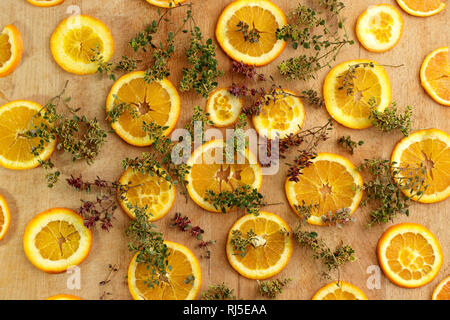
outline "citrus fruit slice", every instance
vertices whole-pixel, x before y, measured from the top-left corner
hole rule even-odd
[[[332,282],[319,289],[313,297],[312,300],[368,300],[365,294],[357,287],[349,283],[343,281],[339,281],[339,283],[335,282]]]
[[[182,3],[186,1],[187,0],[145,0],[149,3],[159,7],[168,8],[174,7],[177,5]]]
[[[404,194],[414,200],[424,203],[431,203],[444,200],[450,196],[450,134],[437,129],[427,129],[414,132],[409,136],[404,138],[398,142],[394,149],[391,158],[392,167],[409,168],[411,170],[400,170],[396,176],[398,177],[397,182],[401,183],[399,178],[408,176],[412,173],[415,176],[422,176],[422,172],[418,171],[422,164],[426,172],[424,184],[428,186],[424,191],[423,195],[419,196],[411,194],[410,190],[403,190]]]
[[[430,231],[420,224],[410,223],[401,223],[388,228],[378,241],[377,250],[378,261],[383,271],[388,279],[395,284],[402,287],[413,288],[419,287],[428,283],[434,279],[440,270],[443,260],[443,256],[440,244],[435,236]]]
[[[409,14],[422,17],[431,16],[436,14],[440,12],[444,9],[446,5],[440,0],[397,0],[397,2],[401,8]]]
[[[226,164],[223,155],[226,146],[223,140],[212,140],[197,148],[192,154],[187,163],[192,168],[186,177],[187,183],[187,189],[190,196],[198,205],[206,210],[213,212],[220,212],[216,209],[213,204],[205,200],[208,190],[212,191],[217,194],[223,191],[231,191],[243,185],[248,185],[252,188],[259,189],[262,183],[262,171],[254,155],[247,149],[243,163]]]
[[[431,97],[437,102],[446,106],[450,106],[450,74],[449,51],[449,47],[443,47],[435,50],[426,57],[421,67],[420,73],[421,83],[424,88]]]
[[[45,211],[35,216],[28,224],[25,230],[23,242],[25,253],[29,260],[36,268],[49,273],[60,273],[65,271],[72,266],[80,265],[88,255],[91,248],[92,240],[92,235],[90,230],[84,226],[83,218],[73,211],[65,208],[54,208]]]
[[[46,300],[82,300],[82,299],[78,297],[73,295],[63,294],[59,294],[47,298]]]
[[[374,52],[384,52],[389,50],[395,46],[399,41],[403,31],[403,19],[399,11],[393,6],[389,4],[370,5],[359,17],[356,24],[356,34],[361,45],[369,51]]]
[[[106,25],[101,21],[95,18],[85,15],[74,15],[63,20],[56,28],[51,37],[51,52],[57,64],[62,68],[68,72],[83,75],[96,73],[98,69],[98,63],[91,60],[98,54],[103,57],[103,61],[107,62],[112,57],[114,49],[112,34]]]
[[[26,1],[35,6],[42,7],[48,7],[55,6],[64,2],[64,0],[28,0]]]
[[[305,113],[304,106],[301,101],[294,92],[283,89],[284,93],[278,93],[273,97],[268,98],[267,103],[263,103],[259,115],[252,116],[252,120],[255,128],[259,135],[266,137],[271,140],[273,140],[277,138],[282,139],[292,134],[298,133],[303,125],[305,118]]]
[[[226,249],[227,259],[233,268],[244,277],[252,279],[266,279],[275,275],[282,271],[289,261],[291,257],[293,249],[293,242],[291,229],[278,215],[271,213],[261,211],[258,216],[251,214],[245,215],[236,221],[230,230],[228,237]],[[253,233],[251,243],[245,248],[246,252],[244,256],[239,252],[235,251],[230,240],[233,236],[233,231],[239,231],[244,239],[246,238],[249,232]]]
[[[112,128],[120,137],[128,143],[135,146],[149,146],[152,142],[147,133],[142,130],[144,122],[149,123],[153,121],[163,127],[167,127],[164,133],[167,137],[175,127],[179,117],[180,111],[180,98],[176,89],[168,79],[148,83],[144,81],[145,72],[141,71],[135,71],[127,74],[118,79],[111,89],[106,102],[106,111],[109,112],[114,109],[117,103],[125,103],[130,105],[132,109],[124,111],[115,122],[111,123]]]
[[[238,119],[240,114],[243,107],[244,102],[242,98],[239,98],[230,93],[227,88],[218,88],[212,93],[208,99],[206,106],[206,111],[209,115],[209,120],[212,121],[215,127],[224,127],[229,126],[235,123]]]
[[[287,19],[281,9],[271,2],[267,0],[238,0],[230,3],[222,12],[217,23],[216,30],[216,37],[219,44],[228,56],[237,61],[252,65],[260,66],[268,64],[280,55],[286,45],[285,41],[276,39],[276,30],[287,24]]]
[[[148,281],[152,279],[152,269],[148,267],[145,263],[138,263],[136,260],[138,253],[133,257],[128,269],[128,284],[130,292],[134,300],[191,300],[195,299],[200,289],[201,283],[201,270],[198,261],[192,252],[186,247],[177,243],[169,241],[165,241],[169,251],[168,264],[170,267],[165,276],[166,281],[161,281],[159,286],[150,287]],[[192,281],[185,281],[188,279],[193,279]]]
[[[18,29],[13,25],[6,25],[0,34],[0,77],[4,77],[8,75],[13,72],[20,62],[22,56],[23,50],[23,41],[20,33]]]
[[[363,129],[371,126],[370,113],[370,104],[373,98],[376,105],[376,110],[381,112],[390,105],[392,92],[390,82],[387,74],[383,67],[368,60],[352,60],[340,64],[334,67],[327,75],[324,82],[324,95],[325,105],[330,115],[339,123],[347,127],[355,129]]]
[[[126,193],[122,194],[123,198],[119,198],[119,202],[122,208],[130,218],[135,219],[133,211],[128,208],[128,204],[140,207],[148,206],[149,211],[153,214],[149,217],[149,221],[155,221],[165,216],[173,206],[175,200],[176,192],[175,187],[165,179],[156,175],[156,173],[151,174],[147,173],[144,174],[134,170],[131,168],[127,168],[119,180],[119,184],[131,186]]]
[[[0,196],[0,240],[4,238],[5,235],[8,230],[10,223],[10,213],[9,208],[5,200],[1,194]]]
[[[56,146],[56,139],[49,143],[44,143],[44,149],[40,152],[39,156],[34,156],[31,151],[33,146],[37,146],[40,141],[38,137],[32,139],[26,138],[23,134],[32,127],[33,124],[37,126],[44,121],[41,117],[34,117],[38,112],[42,110],[42,106],[34,102],[28,101],[12,101],[0,107],[0,165],[6,168],[18,170],[30,169],[39,166],[39,160],[45,160],[50,157]]]
[[[432,299],[433,300],[450,300],[450,276],[448,276],[448,277],[441,281],[438,285],[433,292]]]
[[[350,215],[354,213],[361,201],[363,180],[353,164],[348,160],[340,155],[328,153],[319,153],[316,158],[311,160],[312,164],[302,170],[297,182],[287,179],[285,185],[285,190],[287,198],[292,208],[297,212],[295,206],[308,205],[318,205],[317,210],[312,210],[311,216],[306,222],[316,225],[325,225],[323,217],[333,215],[339,210],[347,209]]]

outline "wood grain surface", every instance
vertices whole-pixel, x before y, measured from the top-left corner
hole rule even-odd
[[[112,230],[108,232],[93,231],[93,246],[89,256],[81,265],[81,290],[71,290],[67,288],[68,273],[54,275],[46,274],[33,267],[24,254],[22,240],[25,227],[32,217],[43,210],[54,207],[78,208],[81,195],[68,187],[64,182],[51,189],[47,189],[42,168],[19,172],[0,168],[0,193],[4,195],[11,209],[12,219],[10,230],[0,244],[0,299],[43,299],[56,294],[64,293],[76,295],[86,299],[98,299],[104,291],[111,292],[114,299],[131,299],[125,277],[131,255],[128,250],[124,231],[130,219],[119,210]],[[99,118],[104,129],[108,127],[104,110],[106,96],[113,83],[105,77],[72,75],[62,70],[53,60],[49,46],[51,34],[60,21],[78,7],[82,13],[101,19],[111,29],[115,42],[115,58],[132,53],[127,42],[157,16],[156,9],[144,0],[67,0],[61,5],[50,8],[33,7],[24,0],[0,0],[0,27],[13,23],[20,30],[24,43],[24,54],[20,64],[13,74],[0,80],[0,91],[7,100],[27,99],[43,104],[62,89],[65,81],[69,80],[68,91],[74,106],[82,108],[82,113]],[[404,13],[394,0],[344,0],[346,7],[344,14],[350,35],[356,40],[354,29],[357,18],[368,5],[391,2],[401,12],[406,26],[398,46],[383,54],[370,53],[361,47],[358,42],[342,51],[335,63],[358,58],[371,59],[381,64],[405,64],[400,68],[387,68],[393,90],[393,98],[403,108],[407,105],[413,106],[413,131],[424,128],[437,128],[450,132],[449,115],[450,109],[435,103],[420,86],[419,70],[424,57],[435,48],[450,45],[450,7],[434,17],[418,18]],[[415,289],[399,288],[381,274],[381,289],[370,290],[366,285],[368,266],[377,265],[375,250],[379,237],[391,224],[379,225],[367,230],[368,208],[360,208],[355,212],[356,222],[341,229],[330,227],[307,227],[319,232],[332,247],[342,240],[349,243],[356,249],[357,260],[342,269],[342,279],[360,287],[370,299],[429,299],[437,283],[449,274],[450,238],[449,223],[450,201],[435,204],[412,204],[410,217],[398,217],[395,223],[407,221],[423,224],[435,234],[443,247],[444,264],[437,278],[426,286]],[[156,223],[165,233],[167,239],[185,244],[196,254],[200,261],[202,272],[202,292],[210,285],[224,281],[244,299],[259,299],[256,282],[239,276],[228,263],[225,254],[226,236],[231,226],[243,212],[233,212],[226,215],[209,213],[200,208],[191,199],[187,203],[179,193],[174,206],[166,217]],[[352,130],[336,124],[332,138],[321,146],[319,151],[340,153],[356,164],[369,157],[389,158],[393,147],[402,136],[398,133],[381,134],[377,129]],[[91,167],[82,162],[73,164],[68,156],[57,151],[52,157],[65,175],[82,173],[85,178],[94,178],[97,174],[112,181],[122,174],[121,160],[127,156],[137,156],[146,149],[129,146],[113,133],[109,137],[97,161]],[[281,295],[280,299],[310,299],[317,290],[328,282],[318,275],[319,262],[313,260],[309,251],[296,246],[291,261],[279,276],[290,277],[294,280]],[[287,168],[283,163],[275,176],[264,176],[261,191],[269,202],[284,202],[267,210],[278,214],[292,226],[296,226],[296,216],[289,207],[283,191]],[[205,237],[217,240],[210,260],[202,259],[195,240],[169,226],[171,218],[176,211],[188,214],[192,221],[205,229]],[[214,31],[218,15],[231,0],[193,0],[196,20],[206,36],[214,38]],[[295,54],[292,49],[286,49],[276,61],[260,70],[267,74],[272,74],[288,89],[299,92],[310,87],[321,90],[323,79],[328,70],[324,70],[312,82],[282,81],[276,69],[278,62]],[[205,106],[205,100],[193,93],[181,93],[182,111],[177,127],[182,127],[189,118],[195,105]],[[336,146],[337,137],[350,134],[356,140],[364,139],[365,143],[352,157]],[[306,106],[305,128],[324,123],[328,117],[326,110]],[[220,86],[232,85],[231,60],[218,48],[217,52],[220,66],[227,74],[220,79]],[[181,76],[181,67],[185,62],[183,50],[179,50],[170,66],[172,71],[171,81],[177,84]],[[98,286],[107,274],[107,265],[118,263],[121,269],[107,286]],[[272,0],[286,12],[296,6],[297,1],[285,0]],[[188,46],[187,40],[176,41],[179,48]],[[174,12],[174,19],[182,15]],[[0,104],[6,103],[5,99],[0,98]]]

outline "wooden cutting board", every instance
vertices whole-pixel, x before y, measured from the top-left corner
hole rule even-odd
[[[53,189],[48,189],[44,180],[44,172],[41,168],[20,172],[0,168],[0,193],[4,195],[11,209],[12,223],[8,234],[0,243],[0,299],[41,299],[60,293],[74,294],[86,299],[98,299],[104,291],[111,292],[114,299],[130,299],[125,277],[130,257],[124,231],[130,221],[123,212],[117,211],[114,227],[110,232],[94,230],[92,251],[81,267],[81,289],[72,291],[66,287],[70,274],[51,275],[43,273],[32,266],[25,256],[22,245],[22,237],[27,223],[36,214],[46,209],[59,206],[77,209],[81,195],[73,191],[63,182]],[[40,8],[29,5],[25,0],[2,0],[0,6],[0,27],[12,23],[18,27],[24,39],[24,54],[20,65],[12,75],[0,79],[0,92],[10,100],[27,99],[43,104],[61,90],[65,81],[69,80],[69,91],[74,106],[82,108],[82,113],[97,117],[107,129],[104,108],[106,96],[113,82],[95,75],[78,76],[67,73],[57,66],[52,57],[49,46],[51,34],[61,20],[77,10],[103,20],[111,30],[115,41],[115,58],[132,54],[127,42],[157,16],[156,8],[141,0],[111,0],[107,1],[67,0],[61,5],[51,8]],[[450,109],[436,103],[426,95],[420,84],[419,70],[424,57],[435,48],[450,45],[450,7],[434,17],[424,18],[412,17],[401,10],[393,0],[346,1],[345,24],[351,36],[355,39],[354,27],[359,14],[369,5],[383,2],[392,4],[402,12],[405,26],[403,35],[398,45],[388,53],[374,54],[362,48],[358,42],[342,51],[336,62],[359,58],[372,59],[381,64],[405,64],[400,68],[387,68],[393,89],[393,97],[402,108],[409,104],[414,107],[413,130],[433,127],[449,132]],[[449,224],[450,200],[434,204],[412,204],[410,217],[398,217],[395,222],[409,221],[423,224],[435,234],[443,247],[444,264],[437,278],[426,286],[416,289],[404,289],[394,285],[381,274],[381,289],[370,289],[365,285],[368,278],[367,268],[377,264],[375,249],[379,237],[391,224],[382,225],[367,229],[368,209],[359,208],[355,214],[356,222],[341,229],[322,227],[309,227],[321,234],[332,247],[342,241],[350,243],[356,250],[358,260],[345,266],[342,272],[342,278],[361,288],[370,299],[429,299],[437,283],[449,274],[450,238]],[[186,245],[199,257],[202,271],[202,292],[210,285],[224,281],[244,299],[258,299],[256,282],[239,276],[226,261],[225,244],[228,229],[243,212],[233,212],[226,215],[209,213],[178,194],[174,207],[166,217],[156,223],[166,234],[166,238]],[[399,133],[382,134],[375,128],[357,131],[336,124],[332,138],[320,146],[320,151],[342,154],[356,164],[369,157],[389,157],[394,146],[401,137]],[[120,161],[127,156],[136,156],[146,149],[129,146],[115,134],[111,134],[97,161],[91,167],[81,162],[73,164],[67,156],[57,152],[53,157],[64,174],[83,174],[87,179],[98,175],[111,180],[117,179],[122,173]],[[291,260],[280,276],[295,279],[279,298],[286,299],[310,299],[317,290],[327,283],[316,271],[321,265],[311,258],[311,252],[296,246]],[[289,207],[283,191],[287,167],[282,165],[277,175],[264,177],[261,191],[269,202],[284,202],[267,209],[278,214],[292,226],[296,226],[296,216]],[[195,241],[189,235],[170,228],[170,219],[177,212],[188,214],[192,221],[205,229],[205,237],[217,240],[210,260],[200,258],[200,252]],[[214,37],[215,25],[220,12],[231,0],[193,0],[195,17],[206,37]],[[280,61],[296,54],[287,48],[276,61],[260,70],[267,74],[274,74],[286,88],[299,92],[310,87],[321,90],[323,78],[328,70],[323,70],[314,82],[306,83],[300,81],[284,82],[275,69]],[[182,111],[178,127],[184,126],[196,104],[205,107],[205,100],[193,93],[181,93]],[[356,140],[364,139],[365,143],[352,157],[336,146],[337,137],[350,134]],[[307,106],[305,128],[324,123],[328,117],[327,111]],[[217,52],[220,65],[227,75],[220,79],[220,86],[232,85],[231,62],[219,48]],[[185,59],[181,49],[171,64],[171,81],[178,84]],[[117,263],[121,267],[107,286],[98,286],[107,274],[107,265]],[[273,0],[286,12],[295,6],[296,1]],[[182,48],[188,45],[187,39],[176,43]],[[174,19],[180,18],[181,13],[174,13]],[[0,98],[0,104],[7,102]]]

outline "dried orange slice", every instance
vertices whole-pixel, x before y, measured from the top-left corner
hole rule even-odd
[[[322,217],[335,214],[339,210],[348,208],[350,215],[354,213],[361,201],[363,180],[353,164],[348,160],[340,155],[328,153],[319,153],[316,158],[311,160],[312,164],[308,167],[304,168],[299,176],[297,182],[287,179],[285,185],[285,190],[287,198],[292,208],[297,212],[295,206],[308,205],[318,205],[318,209],[311,212],[312,216],[306,222],[316,225],[325,225]]]
[[[381,112],[390,105],[392,92],[390,82],[387,74],[384,68],[380,65],[368,60],[352,60],[340,64],[334,67],[328,74],[325,79],[323,92],[326,107],[330,115],[339,123],[347,127],[355,129],[362,129],[370,127],[372,124],[369,118],[370,114],[370,107],[369,102],[374,98],[376,103],[376,109]],[[353,75],[348,70],[355,70]],[[369,66],[373,63],[373,67]]]
[[[23,50],[23,41],[20,33],[18,29],[13,25],[7,25],[0,34],[0,77],[4,77],[8,75],[13,72],[20,62],[22,56]]]
[[[148,83],[144,81],[145,72],[141,71],[135,71],[127,74],[118,79],[111,89],[106,102],[106,111],[108,112],[114,109],[117,103],[125,103],[130,104],[135,114],[126,109],[115,122],[111,123],[112,128],[120,137],[128,143],[135,146],[148,146],[152,143],[147,133],[143,131],[142,127],[144,122],[149,123],[153,121],[159,125],[167,128],[164,133],[167,137],[175,127],[179,117],[180,111],[180,98],[176,89],[168,79]]]
[[[4,238],[5,235],[8,230],[10,223],[10,213],[9,208],[5,200],[1,194],[0,196],[0,240]]]
[[[64,2],[64,0],[28,0],[26,1],[35,6],[42,7],[48,7],[55,6]]]
[[[200,289],[201,283],[201,270],[198,261],[192,252],[186,247],[177,243],[169,241],[165,241],[169,251],[168,264],[170,267],[165,276],[168,281],[161,281],[159,286],[149,287],[148,281],[152,279],[152,270],[144,263],[138,263],[136,260],[138,253],[133,257],[128,269],[128,284],[130,292],[134,300],[191,300],[195,299]],[[194,279],[190,281],[185,281],[188,279]]]
[[[436,14],[440,12],[444,9],[446,5],[440,0],[397,0],[397,2],[401,8],[409,14],[422,17],[431,16]]]
[[[432,296],[432,300],[450,300],[450,276],[448,276],[448,277],[441,281],[435,289]]]
[[[231,191],[243,185],[248,185],[252,188],[259,189],[262,183],[262,170],[255,157],[247,148],[244,160],[240,163],[227,164],[224,158],[223,154],[226,147],[223,140],[212,140],[197,148],[190,157],[187,163],[192,168],[186,178],[188,183],[187,188],[189,195],[198,205],[206,210],[213,212],[219,212],[219,209],[215,208],[211,203],[205,200],[208,190],[218,193],[224,191]]]
[[[45,211],[35,216],[28,224],[25,230],[23,242],[25,253],[30,262],[37,268],[48,273],[60,273],[65,271],[72,266],[76,266],[83,262],[88,255],[90,251],[92,243],[92,234],[90,230],[84,226],[83,218],[73,211],[69,209],[61,208],[54,208]]]
[[[230,3],[223,11],[219,18],[216,28],[216,37],[219,44],[228,56],[237,61],[241,61],[247,64],[259,66],[265,65],[271,62],[280,55],[286,45],[285,41],[276,39],[276,30],[288,23],[285,15],[280,8],[270,1],[266,0],[237,0]],[[248,26],[248,31],[258,35],[254,38],[256,39],[245,37],[239,25],[240,21]]]
[[[393,6],[389,4],[370,5],[359,17],[356,24],[356,34],[361,45],[369,51],[374,52],[384,52],[389,50],[397,44],[401,37],[403,30],[403,19],[399,11]]]
[[[73,295],[63,294],[59,294],[47,298],[46,300],[82,300],[81,298]]]
[[[282,271],[289,261],[291,257],[293,249],[293,242],[291,228],[278,215],[271,213],[261,211],[258,216],[252,214],[248,214],[237,220],[231,228],[228,237],[226,249],[227,257],[229,262],[234,269],[244,277],[252,279],[266,279],[275,275]],[[246,247],[246,252],[244,256],[240,253],[234,251],[233,246],[230,241],[233,235],[233,231],[239,231],[244,239],[249,231],[255,234],[252,237],[251,244]]]
[[[145,0],[149,3],[159,7],[168,8],[174,7],[177,5],[182,3],[186,1],[187,0]]]
[[[135,219],[135,216],[133,212],[128,206],[129,205],[141,207],[148,206],[148,210],[153,214],[149,217],[149,221],[155,221],[160,219],[168,213],[174,204],[176,193],[175,187],[165,179],[156,175],[156,173],[143,173],[136,171],[129,167],[123,174],[119,180],[119,183],[123,185],[129,185],[130,187],[127,192],[123,194],[123,198],[119,198],[119,202],[122,208],[130,218]]]
[[[34,117],[38,112],[42,110],[42,106],[34,102],[22,100],[20,101],[12,101],[0,107],[0,165],[6,168],[18,170],[30,169],[39,166],[39,160],[45,160],[50,157],[56,146],[56,140],[44,144],[44,149],[40,152],[39,156],[34,156],[31,151],[32,147],[39,145],[39,138],[29,139],[23,136],[24,132],[32,128],[32,124],[39,126],[44,120],[40,117]]]
[[[450,106],[450,74],[449,51],[449,47],[443,47],[435,50],[426,57],[421,67],[420,73],[421,83],[424,88],[431,97],[437,102],[445,106]]]
[[[243,99],[235,96],[228,91],[228,88],[217,88],[209,97],[206,106],[206,111],[209,115],[209,120],[217,127],[224,127],[229,126],[235,123],[238,119],[244,104]]]
[[[428,283],[434,279],[440,270],[443,260],[443,256],[440,244],[435,236],[430,231],[420,224],[410,223],[400,223],[389,228],[384,233],[378,242],[377,251],[378,260],[381,267],[387,278],[395,284],[402,287],[413,288],[419,287]]]
[[[425,185],[428,185],[422,196],[412,195],[408,189],[403,190],[404,194],[419,202],[426,203],[433,203],[447,199],[450,195],[450,135],[443,131],[436,129],[428,129],[414,132],[414,133],[398,142],[393,151],[391,158],[391,163],[395,163],[394,167],[399,167],[404,168],[408,167],[412,170],[419,168],[423,165],[426,170]],[[411,170],[402,171],[397,174],[398,178],[409,176]],[[414,176],[422,174],[415,172]],[[399,178],[398,183],[401,183]]]
[[[300,98],[298,98],[294,92],[284,89],[283,88],[284,93],[278,93],[273,97],[268,98],[267,102],[262,105],[259,115],[252,116],[252,120],[257,133],[272,140],[277,138],[281,139],[285,138],[289,135],[298,133],[303,125],[305,118],[305,113],[304,106]]]
[[[51,51],[55,60],[59,66],[68,72],[82,75],[95,73],[98,69],[98,63],[91,61],[97,52],[103,59],[106,63],[112,57],[114,50],[114,43],[111,32],[103,22],[95,18],[85,15],[74,15],[63,20],[57,27],[51,37]]]
[[[330,283],[320,289],[316,293],[311,300],[368,300],[365,294],[357,287],[347,282],[339,281],[339,283],[335,282]]]

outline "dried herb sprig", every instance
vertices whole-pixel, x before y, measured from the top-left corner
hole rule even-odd
[[[207,190],[204,200],[212,204],[215,209],[219,210],[224,213],[234,208],[243,209],[249,214],[259,215],[260,208],[267,205],[264,201],[264,197],[257,189],[252,187],[248,185],[243,185],[238,187],[231,191],[226,190],[221,192],[217,193],[211,190]]]
[[[202,293],[201,298],[201,300],[240,300],[234,293],[234,289],[229,288],[225,283],[221,283],[223,284],[211,285],[210,285],[207,291]]]
[[[135,59],[126,56],[122,56],[121,60],[116,63],[109,61],[105,61],[103,56],[98,49],[92,49],[92,55],[90,61],[97,64],[97,72],[101,75],[106,74],[110,80],[114,81],[118,80],[117,79],[116,73],[121,72],[131,72],[137,69],[138,66],[143,60]]]
[[[186,124],[184,128],[189,131],[191,139],[192,144],[194,140],[203,142],[202,144],[205,142],[204,137],[204,132],[207,125],[213,125],[213,122],[209,118],[209,113],[205,112],[202,108],[198,106],[194,106],[194,111],[191,120]]]
[[[282,293],[284,288],[288,283],[292,281],[292,278],[286,278],[282,279],[278,279],[270,280],[263,281],[257,280],[258,288],[259,293],[263,296],[270,297],[268,298],[274,299],[278,296],[277,295]]]
[[[354,150],[358,147],[363,145],[364,143],[365,142],[361,140],[357,142],[352,140],[350,136],[342,136],[338,139],[337,143],[351,154],[354,154]]]
[[[401,191],[406,190],[414,197],[420,198],[424,193],[428,186],[426,168],[422,165],[416,168],[410,167],[400,167],[394,162],[391,164],[389,160],[375,159],[366,159],[357,169],[361,171],[365,171],[371,176],[372,180],[366,180],[362,187],[365,192],[366,198],[361,203],[362,206],[373,205],[375,208],[371,210],[368,226],[393,221],[400,213],[409,216],[410,199]]]
[[[128,205],[131,211],[132,209],[137,220],[131,220],[129,227],[126,231],[126,235],[131,238],[131,242],[128,245],[130,251],[138,253],[136,260],[137,263],[144,263],[151,272],[151,279],[146,279],[146,284],[151,288],[158,286],[162,283],[168,281],[167,276],[167,271],[170,271],[172,267],[169,265],[168,258],[170,254],[167,246],[164,242],[164,235],[160,232],[154,224],[149,221],[148,216],[151,215],[147,207],[140,208],[140,207]]]
[[[108,267],[108,271],[107,275],[104,280],[100,281],[99,284],[101,286],[103,286],[109,283],[110,283],[112,277],[114,273],[118,272],[119,270],[119,265],[115,264],[109,264]]]
[[[111,110],[107,111],[107,116],[106,120],[111,124],[117,122],[121,115],[125,112],[129,112],[131,115],[133,119],[137,119],[139,116],[139,112],[135,109],[137,108],[130,103],[128,103],[121,101],[114,93],[113,97],[114,99],[113,106]]]
[[[245,22],[240,20],[236,26],[237,27],[237,31],[242,33],[244,40],[249,42],[252,43],[258,43],[261,36],[260,35],[261,31],[257,30],[254,24],[253,24],[252,28]]]
[[[336,226],[340,228],[345,224],[349,222],[354,221],[353,217],[351,217],[349,208],[342,208],[344,209],[339,209],[334,213],[330,211],[325,215],[321,217],[322,221],[326,224]],[[312,203],[307,205],[305,201],[303,200],[301,205],[295,205],[294,207],[296,212],[299,216],[302,224],[305,225],[308,219],[317,211],[319,207],[319,203]]]
[[[264,245],[265,240],[257,236],[251,228],[244,236],[240,230],[233,230],[232,235],[230,239],[230,244],[232,245],[234,254],[243,257],[247,254],[247,250],[250,245],[255,247],[259,245]]]
[[[410,132],[412,123],[411,119],[412,113],[412,106],[407,106],[403,114],[398,113],[397,103],[393,102],[391,106],[386,108],[382,111],[378,111],[376,108],[376,100],[371,98],[369,101],[370,111],[369,119],[371,119],[372,124],[377,127],[384,132],[389,132],[393,130],[399,130],[404,136],[408,136]]]
[[[206,251],[206,255],[201,257],[210,258],[211,256],[211,252],[208,247],[215,244],[217,240],[209,240],[205,241],[203,237],[204,231],[200,226],[193,226],[188,216],[182,216],[181,213],[176,213],[174,217],[170,220],[172,221],[171,227],[176,227],[180,230],[184,232],[189,230],[190,235],[196,238],[199,242],[198,247]]]

